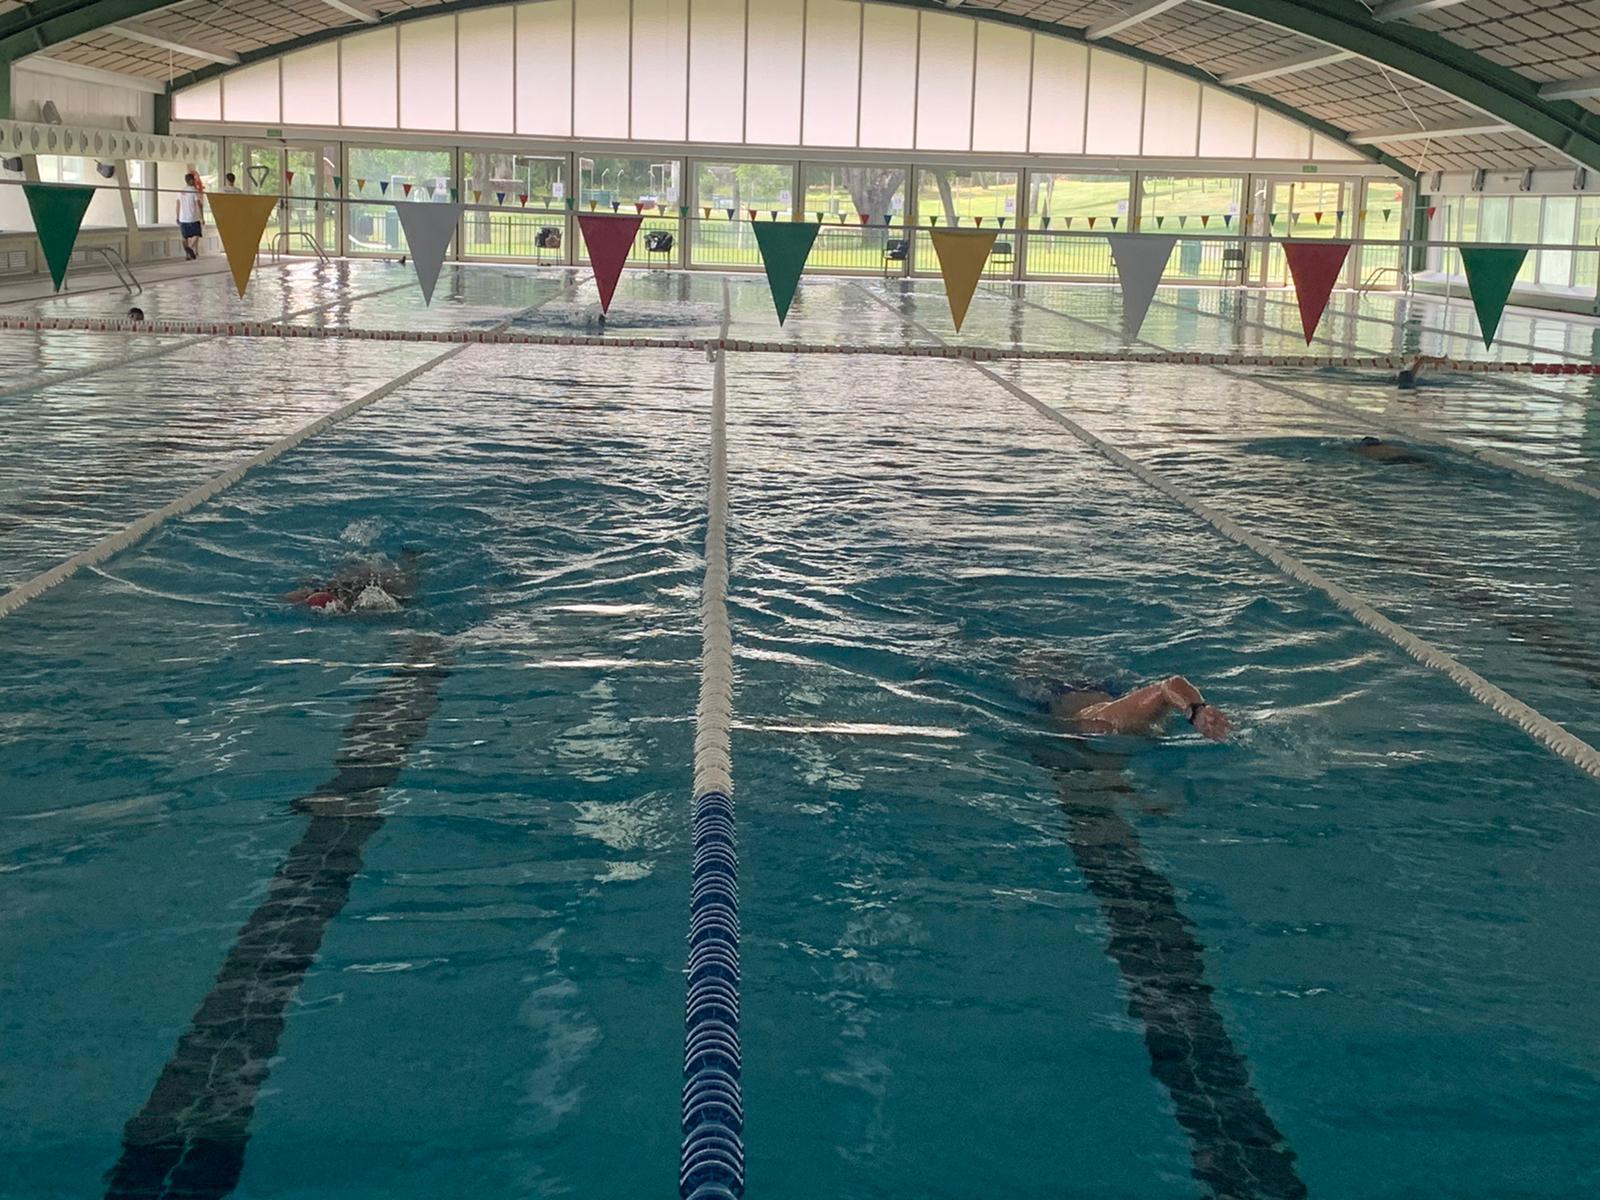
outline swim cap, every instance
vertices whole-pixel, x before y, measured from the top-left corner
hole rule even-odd
[[[326,590],[319,590],[312,593],[305,598],[303,603],[310,608],[319,609],[338,603],[334,594]]]
[[[1382,444],[1381,439],[1371,436],[1366,436],[1361,439],[1359,444],[1365,446],[1373,446]]]
[[[358,595],[353,605],[354,611],[367,612],[391,612],[398,611],[400,606],[397,600],[381,587],[369,584]]]

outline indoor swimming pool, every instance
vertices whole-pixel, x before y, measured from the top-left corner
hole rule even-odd
[[[766,1200],[990,1197],[1567,1200],[1599,1192],[1600,1045],[1593,1034],[1596,778],[1460,681],[1478,677],[1572,739],[1600,745],[1600,390],[1592,379],[1435,374],[1409,392],[1375,371],[745,353],[598,348],[0,332],[0,597],[351,403],[373,400],[0,617],[0,957],[0,1135],[8,1194],[44,1198],[647,1197],[677,1187],[708,482],[717,402],[725,418],[746,1194]],[[937,281],[808,277],[782,330],[758,276],[629,272],[603,325],[587,270],[448,265],[429,309],[400,265],[347,262],[263,268],[243,301],[219,275],[152,283],[140,302],[152,320],[221,316],[378,330],[466,328],[872,345],[1301,352],[1292,298],[1166,287],[1132,344],[1115,289],[1060,284],[984,285],[957,335]],[[1513,310],[1489,353],[1458,299],[1336,296],[1316,351],[1592,361],[1598,324]],[[1181,673],[1235,721],[1222,745],[1175,721],[1165,737],[1087,736],[1048,715],[1054,689],[1089,679],[1125,688]],[[323,618],[279,599],[299,583],[374,557],[416,563],[417,595],[399,614]],[[116,295],[86,292],[4,307],[41,315],[118,316]],[[1378,463],[1349,450],[1365,434],[1405,443],[1413,461]],[[1340,599],[1353,596],[1436,655],[1424,662]]]

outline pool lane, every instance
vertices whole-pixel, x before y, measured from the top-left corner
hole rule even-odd
[[[615,359],[609,374],[595,356],[480,348],[285,459],[113,562],[110,575],[84,577],[11,619],[25,649],[6,684],[12,736],[0,772],[29,779],[0,822],[10,892],[32,919],[6,931],[6,957],[37,964],[25,979],[7,979],[11,1063],[37,1084],[26,1111],[0,1103],[0,1118],[18,1178],[37,1194],[91,1194],[170,1061],[228,954],[309,822],[289,804],[328,782],[342,730],[404,662],[395,624],[318,621],[282,611],[273,594],[346,555],[415,545],[426,567],[416,629],[445,638],[454,657],[434,714],[384,799],[347,902],[290,1005],[268,1085],[258,1093],[237,1194],[385,1196],[418,1188],[438,1197],[520,1193],[531,1187],[646,1195],[676,1176],[686,832],[704,485],[703,357]],[[79,1065],[50,1074],[55,1029],[69,1024]],[[60,695],[78,695],[72,723],[46,717]],[[85,634],[117,623],[117,642],[85,647]]]

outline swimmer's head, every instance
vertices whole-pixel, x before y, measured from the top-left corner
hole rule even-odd
[[[1383,444],[1381,439],[1373,436],[1366,436],[1361,438],[1358,444],[1362,446],[1375,446]]]
[[[128,309],[127,318],[129,321],[138,323],[146,320],[145,314],[142,308],[135,306]]]

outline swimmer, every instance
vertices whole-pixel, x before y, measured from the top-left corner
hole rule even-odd
[[[139,307],[135,306],[130,308],[127,313],[127,320],[136,323],[141,323],[145,322],[146,318],[144,311]]]
[[[1207,702],[1198,690],[1182,676],[1173,676],[1163,681],[1146,685],[1119,697],[1103,685],[1074,686],[1058,685],[1048,705],[1051,714],[1091,733],[1153,733],[1161,722],[1172,713],[1181,713],[1200,733],[1214,741],[1226,740],[1231,724],[1223,712]]]
[[[414,550],[403,550],[396,564],[382,558],[350,564],[329,580],[309,580],[281,597],[284,602],[316,610],[330,615],[350,613],[386,613],[398,611],[416,594],[416,564],[419,554]]]
[[[1387,464],[1435,465],[1433,460],[1428,457],[1368,435],[1349,447],[1351,452],[1372,461]]]

